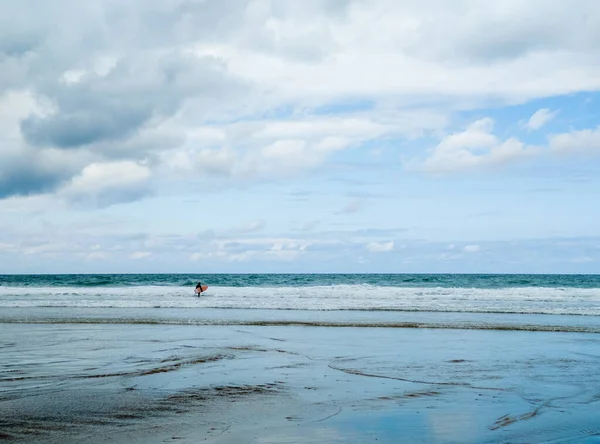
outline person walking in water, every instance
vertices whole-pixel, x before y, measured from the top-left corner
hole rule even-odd
[[[196,292],[197,296],[200,296],[201,293],[207,289],[207,286],[202,286],[201,282],[198,282],[195,288],[195,294]]]

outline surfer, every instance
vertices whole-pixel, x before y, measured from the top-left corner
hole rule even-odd
[[[198,282],[195,288],[195,293],[199,296],[204,291],[201,282]]]

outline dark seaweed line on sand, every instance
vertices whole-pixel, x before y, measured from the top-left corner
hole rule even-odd
[[[422,384],[451,386],[462,387],[479,390],[506,391],[504,388],[492,387],[486,387],[474,386],[466,383],[448,382],[442,382],[418,380],[385,375],[381,375],[363,372],[359,370],[337,367],[330,363],[328,367],[334,370],[349,374],[368,377],[395,380],[406,382]]]
[[[334,312],[338,311],[345,312],[390,312],[413,313],[453,313],[476,314],[503,314],[526,315],[557,316],[595,317],[599,315],[598,313],[590,313],[574,312],[570,310],[551,312],[543,310],[533,310],[529,311],[502,309],[484,309],[480,308],[474,309],[449,309],[429,307],[347,307],[325,308],[301,307],[263,307],[241,306],[219,306],[221,305],[189,306],[163,306],[159,305],[151,306],[132,306],[122,307],[115,305],[97,305],[92,307],[86,307],[84,308],[103,309],[118,309],[122,308],[133,309],[149,309],[198,308],[227,311],[232,310],[257,311],[267,310],[270,311],[291,311]],[[45,305],[12,305],[8,307],[0,307],[7,309],[56,308],[62,309],[83,308],[76,305],[64,305],[49,304]],[[550,303],[554,301],[546,301]]]
[[[82,324],[149,325],[236,326],[283,326],[357,328],[416,328],[439,329],[472,330],[517,331],[576,333],[600,333],[600,327],[584,326],[545,325],[527,324],[496,324],[466,323],[404,322],[339,322],[271,320],[261,320],[257,321],[237,320],[190,319],[180,320],[164,319],[108,318],[102,318],[88,319],[82,318],[64,319],[6,318],[0,320],[0,324],[4,323],[9,324]]]
[[[225,359],[232,358],[228,355],[216,355],[190,360],[186,360],[165,366],[151,368],[151,369],[126,372],[119,372],[102,374],[86,375],[74,375],[68,378],[71,379],[92,379],[116,377],[132,377],[145,376],[160,373],[165,373],[176,370],[184,366],[213,362]],[[64,375],[47,375],[45,376],[31,376],[8,378],[0,378],[0,381],[5,382],[12,382],[32,379],[39,380],[64,379]]]

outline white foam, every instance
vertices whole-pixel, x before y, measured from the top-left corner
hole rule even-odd
[[[37,287],[0,287],[0,307],[103,307],[144,308],[153,307],[190,308],[194,307],[252,309],[327,310],[383,310],[530,313],[600,315],[600,289],[520,287],[497,289],[461,288],[391,287],[366,285],[335,285],[331,286],[289,287],[212,287],[199,298],[194,296],[192,288],[170,286],[84,287],[41,288]]]

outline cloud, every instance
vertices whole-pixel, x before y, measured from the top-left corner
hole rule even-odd
[[[337,210],[336,214],[351,214],[356,213],[362,210],[365,206],[365,199],[355,198],[350,201],[343,207],[338,211]]]
[[[599,260],[588,256],[580,256],[582,257],[577,257],[569,259],[569,262],[578,263],[589,263],[596,262]]]
[[[467,127],[465,131],[451,134],[442,139],[426,159],[411,159],[405,162],[405,167],[410,170],[417,170],[437,174],[494,167],[535,156],[541,152],[540,147],[528,146],[516,138],[510,138],[503,141],[492,133],[494,121],[488,117],[474,122]]]
[[[329,33],[308,38],[300,32],[295,36],[304,46],[311,45],[321,54],[318,64],[302,58],[283,59],[268,46],[241,48],[225,43],[216,52],[227,60],[233,72],[258,84],[273,86],[282,95],[295,99],[311,99],[343,95],[366,96],[401,95],[410,101],[422,101],[424,97],[441,96],[465,97],[478,95],[492,97],[525,99],[580,90],[586,84],[593,89],[598,88],[598,80],[593,77],[594,68],[577,55],[578,51],[591,55],[597,35],[594,19],[581,26],[580,13],[595,18],[599,16],[598,6],[591,1],[580,1],[575,9],[556,4],[549,7],[552,13],[540,18],[539,8],[548,8],[547,4],[536,1],[524,5],[511,1],[499,9],[486,4],[465,0],[447,4],[438,0],[429,0],[421,4],[385,1],[372,2],[354,1],[348,5],[343,16],[329,18]],[[287,16],[270,16],[266,8],[262,10],[264,23],[307,29],[323,17],[305,15],[289,21]],[[269,38],[275,39],[282,36],[258,27]],[[565,69],[558,74],[558,67]]]
[[[75,148],[103,141],[119,141],[130,137],[153,119],[153,126],[179,111],[185,101],[194,98],[196,106],[206,104],[207,109],[216,100],[222,100],[233,92],[240,93],[219,62],[211,58],[198,58],[182,55],[175,50],[165,55],[160,53],[150,54],[139,53],[129,58],[119,59],[112,70],[105,76],[94,74],[84,76],[76,83],[55,82],[50,85],[39,85],[37,93],[52,98],[54,112],[45,116],[30,116],[22,121],[21,130],[26,141],[33,145]]]
[[[138,251],[131,253],[129,257],[132,259],[137,260],[147,258],[151,256],[153,254],[152,253],[145,251]]]
[[[472,245],[468,245],[464,246],[463,251],[467,253],[473,253],[478,252],[481,250],[481,246],[479,245],[474,244]]]
[[[215,106],[242,98],[244,86],[229,75],[221,62],[213,57],[199,57],[185,51],[186,45],[200,37],[196,25],[203,23],[203,32],[219,30],[208,17],[221,12],[184,0],[167,5],[159,1],[137,2],[122,6],[101,0],[94,5],[76,5],[60,0],[51,9],[35,1],[0,6],[0,93],[0,128],[5,128],[7,119],[12,126],[10,145],[16,148],[4,148],[0,139],[0,198],[16,195],[54,192],[89,166],[115,156],[125,160],[154,160],[149,148],[158,140],[144,138],[183,108],[189,101],[193,101],[196,116],[216,116],[228,106]],[[179,130],[159,148],[171,148],[185,139]],[[39,12],[38,16],[23,23],[19,19],[33,9]],[[224,1],[223,5],[242,5],[244,2]],[[8,113],[2,113],[2,101],[7,102]],[[227,16],[234,19],[236,7]],[[32,103],[23,107],[15,101]],[[41,102],[46,104],[42,112],[38,109]],[[54,159],[50,166],[46,159],[50,156]],[[53,23],[62,23],[58,31]],[[60,150],[72,152],[61,156]]]
[[[310,242],[303,241],[299,239],[286,237],[272,238],[266,236],[261,238],[224,238],[213,241],[209,248],[206,252],[189,254],[190,260],[195,261],[245,262],[254,261],[268,261],[272,260],[279,261],[291,261],[295,260],[304,254]]]
[[[379,253],[384,252],[389,252],[394,250],[394,241],[390,241],[388,242],[380,242],[382,243],[374,242],[369,243],[366,245],[366,249],[371,252]]]
[[[107,259],[107,254],[104,252],[96,251],[98,252],[92,252],[86,255],[85,256],[85,260],[88,261],[94,261],[103,260]]]
[[[105,206],[115,203],[132,201],[146,195],[150,192],[148,181],[151,175],[149,168],[131,161],[116,161],[118,162],[93,163],[85,167],[80,174],[74,177],[65,187],[60,190],[60,194],[69,200],[75,202]]]
[[[285,180],[322,167],[332,157],[341,152],[351,150],[370,140],[413,134],[418,126],[408,115],[417,114],[424,118],[421,127],[438,128],[446,122],[436,113],[406,112],[400,113],[376,113],[369,116],[357,115],[348,115],[344,117],[325,116],[277,118],[272,120],[255,120],[200,127],[188,133],[184,146],[163,152],[160,160],[175,172],[194,172],[197,177],[215,177],[232,182],[260,180]]]
[[[80,164],[85,160],[78,156],[69,157],[56,150],[44,150],[37,152],[33,151],[26,147],[21,147],[17,150],[4,150],[0,164],[0,199],[12,196],[23,196],[54,191],[61,185],[67,182],[78,170]]]
[[[507,63],[513,60],[539,54],[572,50],[576,48],[589,49],[597,33],[594,21],[583,23],[579,18],[581,13],[591,17],[598,17],[598,6],[591,1],[577,1],[575,8],[568,9],[559,3],[551,3],[535,0],[525,4],[510,0],[503,4],[502,8],[493,8],[481,3],[462,1],[455,2],[451,5],[440,1],[425,1],[419,12],[436,9],[434,13],[414,27],[416,38],[411,39],[411,48],[423,50],[428,59],[460,59],[474,63],[487,64]],[[565,38],[562,33],[570,31],[576,35]],[[539,15],[540,8],[546,8],[544,18]],[[409,17],[415,17],[409,11]]]
[[[266,226],[266,222],[264,219],[260,219],[239,227],[237,227],[227,231],[228,234],[243,234],[254,233],[262,231]]]
[[[19,122],[28,115],[42,115],[49,110],[47,106],[27,91],[9,91],[0,96],[0,199],[14,195],[28,195],[53,190],[75,173],[86,160],[83,156],[67,156],[59,150],[50,149],[34,150],[23,143],[20,137]]]
[[[302,232],[279,232],[231,233],[227,226],[215,230],[168,231],[170,223],[161,234],[140,231],[136,214],[120,214],[116,211],[102,211],[91,214],[79,211],[66,212],[61,208],[56,222],[43,222],[47,215],[31,217],[29,212],[2,213],[23,223],[12,223],[10,219],[0,221],[0,263],[6,272],[29,272],[33,269],[55,272],[90,272],[90,267],[99,272],[196,272],[199,266],[205,272],[261,272],[268,268],[274,272],[488,272],[557,272],[566,269],[570,272],[592,272],[594,262],[571,264],[569,259],[584,257],[600,260],[600,241],[596,238],[557,238],[496,241],[458,238],[439,236],[440,241],[426,241],[414,239],[421,234],[411,234],[398,229],[327,230],[328,222],[322,221],[325,230]],[[18,211],[24,200],[46,200],[49,205],[54,203],[46,197],[6,200],[3,207]],[[146,260],[140,256],[150,253]]]
[[[525,128],[532,130],[537,130],[553,119],[557,113],[556,111],[552,111],[546,108],[544,108],[535,112],[525,124]]]
[[[549,146],[552,152],[559,154],[586,153],[591,154],[596,153],[600,153],[600,127],[593,129],[587,129],[552,135],[549,138]]]
[[[578,130],[562,133],[549,134],[546,146],[527,145],[517,138],[512,137],[503,141],[493,134],[493,119],[485,118],[474,122],[467,127],[465,131],[453,133],[445,137],[430,151],[428,156],[424,158],[413,157],[404,161],[405,170],[424,172],[434,174],[441,174],[470,171],[475,171],[499,167],[514,163],[545,154],[565,155],[582,154],[600,154],[600,128]]]
[[[421,3],[386,0],[325,0],[303,3],[254,0],[193,1],[133,0],[125,3],[102,0],[87,2],[25,0],[0,4],[0,128],[10,127],[9,136],[0,136],[0,199],[19,195],[52,194],[80,202],[70,184],[90,174],[89,167],[116,162],[132,162],[145,167],[150,179],[219,181],[217,187],[245,185],[252,181],[284,181],[321,168],[341,154],[358,148],[386,140],[416,138],[445,129],[454,110],[479,108],[488,104],[521,103],[532,99],[600,89],[600,66],[595,59],[600,7],[593,0],[575,0],[575,4],[506,1],[500,7],[488,2],[425,0]],[[485,128],[471,129],[441,142],[423,166],[426,171],[439,172],[491,166],[526,157],[536,150],[513,138],[501,140]],[[110,197],[99,183],[97,192],[85,191],[101,205],[145,197],[148,188],[114,184]],[[547,113],[532,116],[527,126],[540,128],[551,116]],[[359,110],[345,110],[345,104],[358,102],[370,104]]]
[[[308,232],[312,231],[319,225],[320,221],[316,220],[311,220],[313,221],[308,221],[303,223],[299,225],[300,226],[294,230],[296,231],[304,232]]]
[[[345,117],[324,117],[318,118],[314,117],[309,119],[265,122],[264,127],[255,134],[257,138],[278,139],[295,138],[299,136],[303,136],[313,138],[322,138],[333,137],[336,135],[342,135],[349,138],[360,137],[365,137],[372,138],[392,131],[390,124],[386,122],[380,122],[369,118],[357,116],[349,116]]]

